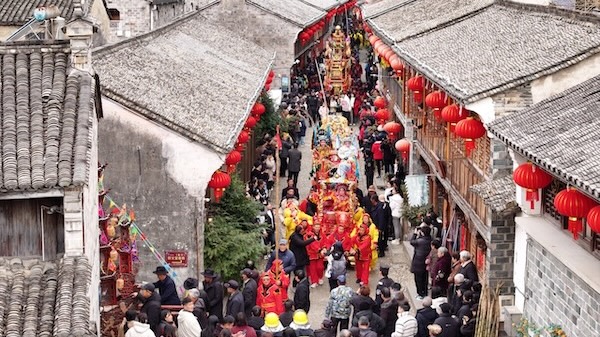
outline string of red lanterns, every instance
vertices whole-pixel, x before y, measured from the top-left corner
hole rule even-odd
[[[447,105],[448,97],[444,92],[437,90],[439,91],[434,91],[428,94],[425,98],[425,104],[429,107],[433,109],[434,117],[437,121],[441,121],[442,117],[441,116],[441,110]]]

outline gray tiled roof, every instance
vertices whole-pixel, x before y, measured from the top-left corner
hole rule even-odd
[[[102,94],[190,139],[204,144],[221,153],[227,153],[232,147],[266,78],[273,58],[273,54],[248,41],[241,35],[211,22],[201,13],[194,13],[169,25],[150,33],[111,46],[103,47],[94,51],[93,64],[101,79]]]
[[[471,186],[470,188],[473,192],[481,197],[486,205],[490,207],[495,212],[501,212],[516,207],[516,188],[511,175],[506,175],[502,177],[497,177],[491,180]]]
[[[600,51],[600,18],[559,9],[525,6],[501,2],[486,8],[466,18],[402,41],[396,45],[398,54],[419,71],[446,90],[460,102],[472,102],[530,81],[572,65]]]
[[[497,119],[488,125],[488,130],[495,135],[513,149],[539,166],[560,177],[600,200],[600,155],[598,151],[600,147],[600,76],[599,76],[532,106],[528,109]]]
[[[41,337],[60,336],[96,336],[89,330],[90,324],[90,298],[88,294],[91,278],[91,266],[86,256],[65,258],[59,261],[49,262],[42,262],[38,260],[22,260],[18,258],[8,259],[0,258],[0,333],[4,336],[37,336]]]
[[[65,18],[68,22],[72,17],[75,3],[80,3],[81,0],[2,0],[0,3],[0,26],[3,25],[15,26],[24,24],[32,18],[35,9],[41,6],[56,5],[61,11],[61,16]],[[90,8],[94,1],[102,1],[100,0],[88,0],[84,9],[85,12]]]
[[[34,190],[87,184],[92,143],[93,108],[95,100],[93,80],[90,74],[70,68],[70,46],[68,41],[56,42],[16,42],[0,45],[2,88],[0,111],[2,118],[0,141],[1,160],[0,167],[0,191]]]
[[[397,42],[437,27],[443,24],[459,18],[463,17],[492,4],[494,0],[420,0],[416,1],[395,1],[396,6],[390,7],[375,17],[370,19],[371,23],[389,35],[393,40]]]
[[[260,8],[270,12],[288,20],[296,24],[301,27],[306,27],[317,21],[325,16],[326,12],[298,0],[247,0],[247,2]]]
[[[381,0],[379,1],[370,3],[366,3],[361,6],[361,8],[364,18],[371,18],[381,14],[389,11],[405,4],[413,2],[416,0]]]
[[[329,10],[340,5],[342,5],[348,1],[350,0],[300,0],[300,1],[311,5],[314,7],[324,10]]]

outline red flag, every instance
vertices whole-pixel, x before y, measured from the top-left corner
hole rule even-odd
[[[275,138],[277,145],[278,150],[280,150],[282,147],[282,143],[280,135],[280,128],[278,124],[276,127],[276,133]]]

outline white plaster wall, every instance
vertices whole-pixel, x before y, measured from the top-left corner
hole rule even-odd
[[[600,75],[600,54],[597,54],[581,62],[552,74],[543,77],[533,81],[531,90],[533,102],[537,103],[594,77]]]
[[[139,115],[134,113],[111,100],[103,97],[102,101],[104,114],[106,118],[116,119],[123,125],[134,129],[138,132],[156,137],[162,140],[163,149],[162,156],[167,160],[166,169],[171,178],[181,184],[189,194],[203,199],[205,195],[207,187],[213,173],[223,165],[225,159],[225,155],[216,153],[215,151],[197,142],[193,142],[182,136]]]
[[[476,112],[479,116],[482,122],[485,124],[491,123],[495,118],[495,108],[493,99],[490,97],[488,97],[470,104],[465,105],[466,109]]]
[[[515,228],[515,243],[513,273],[513,280],[515,288],[515,305],[522,313],[524,309],[525,297],[525,288],[526,266],[527,244],[527,232],[518,221]]]

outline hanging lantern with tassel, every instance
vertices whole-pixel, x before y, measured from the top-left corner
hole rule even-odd
[[[225,160],[225,164],[227,165],[227,173],[232,174],[235,170],[235,166],[242,160],[242,156],[240,152],[235,150],[232,150],[227,156]]]
[[[568,218],[568,230],[573,234],[573,238],[577,240],[581,231],[582,231],[583,227],[582,219],[586,217],[590,211],[595,206],[595,202],[574,188],[568,187],[558,193],[557,193],[554,199],[554,206],[558,213]]]
[[[455,134],[459,137],[464,139],[465,147],[465,153],[468,158],[476,145],[475,140],[484,136],[485,136],[486,132],[485,128],[482,122],[471,117],[466,117],[468,118],[462,120],[457,123],[455,130]]]
[[[535,202],[540,200],[540,190],[550,185],[553,179],[552,176],[530,162],[519,165],[513,172],[513,179],[516,185],[520,186],[526,190],[526,201],[530,201],[530,209],[534,210]]]
[[[226,188],[230,185],[231,181],[230,175],[226,173],[219,170],[217,170],[212,176],[209,182],[208,187],[214,189],[215,202],[219,203],[222,196]]]

